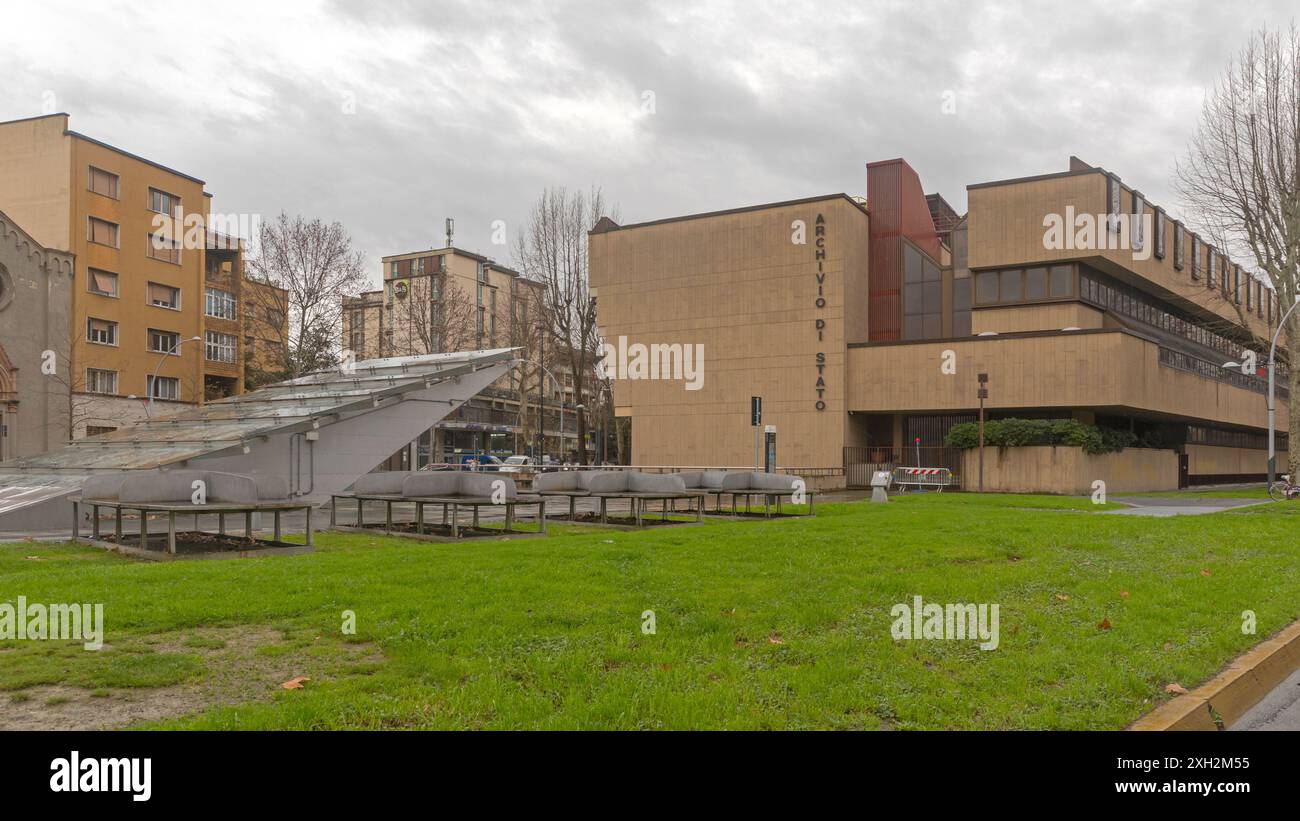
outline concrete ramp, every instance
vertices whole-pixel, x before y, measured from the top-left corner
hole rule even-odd
[[[105,434],[76,441],[61,449],[25,459],[0,463],[0,532],[11,536],[71,527],[71,505],[66,501],[89,475],[99,472],[197,467],[236,473],[278,475],[287,481],[292,497],[319,503],[353,482],[508,372],[515,364],[516,348],[367,360],[343,370],[322,371]]]

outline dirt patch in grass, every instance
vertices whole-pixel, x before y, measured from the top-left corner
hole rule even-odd
[[[282,689],[280,684],[298,676],[310,676],[309,687],[382,663],[384,657],[372,643],[342,641],[339,636],[313,635],[310,631],[244,626],[187,630],[138,639],[156,653],[185,653],[200,656],[205,672],[194,681],[171,686],[91,689],[61,684],[35,686],[0,692],[0,730],[68,730],[109,729],[194,714],[213,707],[272,700]]]

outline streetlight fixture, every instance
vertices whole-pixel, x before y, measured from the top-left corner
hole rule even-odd
[[[989,380],[987,373],[979,373],[977,395],[979,402],[979,422],[978,426],[979,446],[979,467],[978,490],[982,494],[984,490],[984,441],[985,419],[985,401],[989,396],[987,385]]]
[[[1272,338],[1267,362],[1268,376],[1267,410],[1268,414],[1268,486],[1272,487],[1276,474],[1276,457],[1275,436],[1276,420],[1275,381],[1276,349],[1278,340],[1282,331],[1286,326],[1287,320],[1300,304],[1298,299],[1283,315]],[[1241,363],[1231,361],[1223,364],[1225,368],[1241,368]]]
[[[546,376],[550,377],[557,391],[560,395],[559,420],[560,425],[559,430],[561,452],[564,446],[563,441],[563,391],[558,380],[550,370],[540,363],[527,359],[517,359],[516,363],[532,365],[543,371]],[[545,423],[544,412],[545,406],[543,390],[539,399],[539,450],[544,450],[545,440]],[[538,453],[538,464],[541,465],[542,454]]]
[[[166,352],[161,357],[154,371],[149,385],[147,385],[148,390],[148,394],[146,406],[146,417],[150,419],[155,395],[158,391],[158,376],[162,365],[168,356],[173,355],[185,342],[194,341],[201,341],[201,337],[197,335],[186,339],[180,339]]]

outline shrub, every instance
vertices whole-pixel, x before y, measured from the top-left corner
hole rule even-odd
[[[1062,445],[1079,447],[1089,454],[1096,455],[1120,451],[1129,447],[1161,447],[1159,433],[1147,434],[1140,437],[1130,431],[1084,424],[1072,419],[1033,420],[1029,419],[1010,418],[999,420],[990,420],[985,422],[985,445],[997,447],[1014,447],[1036,445]],[[952,426],[945,439],[946,446],[966,449],[978,447],[978,423],[970,422]]]

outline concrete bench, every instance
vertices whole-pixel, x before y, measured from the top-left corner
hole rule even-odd
[[[773,504],[776,512],[780,516],[782,500],[800,491],[807,497],[810,515],[815,515],[815,491],[809,490],[800,477],[784,474],[741,471],[701,471],[679,473],[688,489],[701,491],[716,498],[715,511],[720,513],[722,509],[722,497],[730,496],[733,516],[737,514],[737,501],[742,496],[748,509],[751,497],[758,496],[764,498],[764,515],[771,517]]]
[[[354,482],[352,493],[331,495],[331,526],[337,526],[337,510],[340,499],[351,499],[357,502],[356,528],[364,527],[364,503],[376,501],[382,502],[386,509],[385,532],[393,531],[393,504],[397,502],[414,502],[416,513],[415,526],[417,535],[424,535],[424,509],[427,504],[441,505],[443,525],[448,526],[454,539],[460,536],[459,509],[466,506],[472,510],[472,527],[478,528],[480,520],[480,509],[484,507],[503,507],[505,511],[505,533],[513,532],[516,507],[536,505],[539,533],[546,534],[545,500],[540,497],[520,497],[514,479],[496,474],[456,471],[372,472]]]
[[[282,477],[263,474],[239,474],[214,471],[181,469],[167,470],[128,471],[93,475],[83,483],[80,493],[72,498],[74,509],[74,539],[80,538],[80,507],[91,507],[93,541],[100,538],[99,510],[106,507],[115,511],[115,544],[123,545],[122,510],[132,510],[140,512],[140,546],[147,549],[149,513],[166,514],[168,522],[167,553],[176,554],[176,515],[191,515],[195,517],[194,531],[199,533],[198,515],[215,513],[218,518],[218,536],[226,536],[226,515],[243,513],[245,517],[245,537],[254,541],[253,518],[254,513],[272,513],[274,520],[274,545],[284,545],[281,539],[281,513],[294,510],[306,510],[306,547],[312,547],[311,504],[291,498],[287,482]]]
[[[571,521],[576,518],[576,499],[588,497],[600,500],[599,515],[602,523],[608,523],[608,499],[626,499],[630,501],[634,520],[639,527],[642,523],[645,503],[651,501],[664,501],[664,514],[668,514],[668,504],[680,499],[699,500],[697,520],[702,519],[703,494],[686,487],[676,474],[652,474],[635,471],[568,471],[539,475],[534,481],[533,491],[540,495],[567,497],[569,501],[569,516]]]

